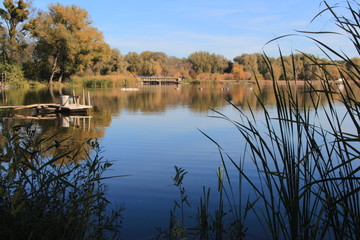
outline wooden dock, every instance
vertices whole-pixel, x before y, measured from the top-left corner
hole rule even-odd
[[[68,114],[77,113],[84,113],[88,111],[90,109],[92,109],[92,106],[75,104],[68,104],[64,106],[60,104],[50,103],[44,103],[40,104],[23,105],[17,106],[0,106],[0,109],[20,110],[25,109],[32,109],[30,108],[36,109],[37,112],[40,113],[44,111],[48,111],[58,113],[70,113]]]
[[[137,78],[144,84],[156,85],[171,84],[177,84],[181,83],[182,78],[180,77],[161,76],[160,76],[141,76]]]
[[[91,109],[93,108],[90,104],[90,96],[88,92],[88,100],[86,104],[85,101],[85,95],[83,91],[83,95],[82,104],[80,104],[80,96],[75,96],[75,94],[71,97],[68,95],[64,95],[60,96],[60,102],[59,104],[55,103],[40,103],[27,105],[11,106],[0,106],[0,109],[18,110],[29,109],[35,109],[37,114],[48,113],[52,113],[52,112],[56,113],[75,114],[86,114],[90,108]]]

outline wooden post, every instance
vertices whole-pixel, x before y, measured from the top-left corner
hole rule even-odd
[[[83,105],[87,105],[85,103],[85,92],[83,88],[82,92],[82,96],[83,100],[82,98]]]
[[[90,92],[88,90],[88,106],[91,106],[90,97]]]
[[[76,104],[75,93],[74,89],[73,91],[72,89],[72,93],[73,97],[72,95],[73,100],[73,104]]]

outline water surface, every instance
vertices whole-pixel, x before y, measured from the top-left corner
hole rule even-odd
[[[2,111],[4,122],[20,123],[34,121],[39,133],[49,135],[60,130],[60,137],[71,137],[67,147],[76,145],[89,138],[98,139],[104,151],[103,156],[114,164],[107,175],[130,175],[125,177],[108,180],[109,188],[109,198],[112,202],[125,207],[122,234],[123,239],[148,239],[156,234],[156,227],[166,228],[169,220],[169,211],[174,207],[174,200],[179,200],[179,193],[173,185],[171,177],[175,175],[174,166],[184,168],[188,173],[185,178],[184,183],[191,207],[186,209],[186,215],[191,217],[187,220],[190,224],[195,221],[197,208],[203,186],[209,187],[216,196],[217,182],[216,172],[221,160],[217,146],[200,131],[202,131],[219,143],[235,161],[239,161],[243,154],[245,143],[234,126],[230,122],[211,116],[220,116],[214,111],[218,111],[232,119],[239,120],[239,112],[227,102],[229,101],[248,114],[251,107],[255,118],[261,120],[262,112],[258,99],[262,100],[270,112],[275,111],[275,98],[272,94],[271,85],[262,85],[260,93],[254,85],[243,84],[241,85],[214,85],[194,86],[190,85],[168,86],[144,86],[135,91],[124,91],[120,89],[89,89],[93,108],[88,117],[71,118],[59,115],[49,119],[35,120],[25,119],[22,115],[31,115],[31,112],[13,113],[6,117],[6,112]],[[57,102],[60,94],[70,94],[72,89],[53,90],[45,89],[9,89],[1,92],[0,105],[19,105],[37,103]],[[250,158],[245,165],[245,170],[254,175]],[[234,177],[235,185],[237,180],[235,169],[230,167],[229,171]],[[303,96],[303,104],[311,104],[310,98]],[[215,197],[210,203],[214,208],[218,201]],[[75,89],[78,93],[83,89]],[[296,90],[302,91],[301,87]]]

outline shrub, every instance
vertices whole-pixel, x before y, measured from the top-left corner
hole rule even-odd
[[[0,72],[2,73],[6,73],[6,81],[16,82],[23,81],[24,79],[24,74],[21,65],[17,64],[12,64],[2,63],[4,64],[0,64]]]

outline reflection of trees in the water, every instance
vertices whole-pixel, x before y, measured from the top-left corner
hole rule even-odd
[[[70,151],[72,152],[66,155],[66,159],[59,158],[59,161],[65,160],[66,161],[70,161],[74,159],[86,159],[88,150],[88,145],[84,144],[88,139],[95,139],[95,135],[91,130],[91,118],[86,118],[64,119],[63,116],[48,120],[33,120],[14,118],[3,118],[0,122],[0,128],[3,132],[0,136],[0,145],[2,158],[3,162],[11,158],[11,152],[9,152],[9,145],[15,146],[20,143],[16,139],[12,139],[12,136],[8,133],[19,131],[13,129],[18,129],[22,131],[29,127],[34,135],[34,144],[38,144],[44,151],[35,154],[43,154],[43,157],[61,156]],[[62,127],[65,122],[70,121],[69,125],[65,127]],[[55,145],[57,147],[51,147]]]
[[[92,97],[92,101],[97,110],[114,114],[119,114],[121,110],[126,110],[134,112],[164,112],[167,108],[177,106],[189,106],[190,109],[197,112],[204,112],[209,111],[210,108],[216,108],[226,105],[226,98],[231,99],[231,94],[228,92],[221,92],[220,87],[214,86],[208,86],[203,88],[196,86],[172,86],[145,86],[138,91],[123,91],[116,89],[112,89],[104,91],[95,91],[91,93]]]
[[[94,127],[101,125],[98,123],[103,121],[102,119],[84,116],[70,117],[59,114],[48,116],[41,116],[31,117],[35,112],[31,110],[19,111],[13,112],[6,110],[0,112],[2,120],[0,126],[1,129],[10,129],[15,126],[22,126],[22,129],[31,123],[36,137],[40,142],[42,149],[47,149],[56,142],[58,146],[45,153],[52,155],[50,156],[60,155],[70,150],[74,150],[72,154],[79,154],[80,159],[85,158],[86,148],[81,147],[86,140],[91,139],[99,139],[104,137],[104,129],[102,128]],[[50,91],[46,88],[38,89],[34,88],[32,89],[15,88],[6,90],[1,94],[5,97],[0,100],[0,105],[14,106],[31,104],[34,103],[45,103],[54,102],[54,97],[57,102],[62,92],[58,89],[53,89]],[[4,134],[0,134],[0,141],[1,153],[5,154],[6,150],[7,140]],[[41,139],[52,139],[47,141],[40,141]],[[82,149],[82,152],[78,153],[77,149]]]
[[[199,112],[206,112],[210,110],[208,109],[215,109],[220,108],[226,105],[227,104],[226,100],[231,100],[231,95],[229,91],[228,90],[224,90],[221,88],[217,86],[207,86],[205,87],[201,88],[196,88],[194,87],[190,89],[188,96],[187,103],[189,107],[192,111]]]
[[[228,105],[227,100],[244,109],[251,107],[253,110],[260,109],[259,99],[268,107],[275,106],[275,97],[272,93],[272,84],[262,84],[258,86],[255,84],[242,84],[240,85],[207,85],[203,86],[199,85],[159,86],[144,86],[137,91],[123,91],[114,88],[110,89],[90,89],[91,95],[91,102],[94,107],[90,114],[91,118],[68,118],[58,115],[52,119],[40,120],[18,119],[19,118],[7,119],[3,118],[3,124],[13,125],[24,124],[34,121],[38,126],[37,134],[41,137],[47,138],[56,134],[56,140],[68,139],[57,147],[52,154],[58,154],[69,149],[76,149],[83,143],[85,139],[99,139],[103,138],[105,132],[105,128],[111,125],[112,117],[120,115],[122,111],[139,112],[148,113],[155,112],[163,112],[172,107],[181,106],[187,106],[191,111],[198,112],[206,112],[212,109],[219,109]],[[61,94],[70,94],[73,89],[29,89],[15,88],[1,91],[0,105],[20,105],[36,103],[43,103],[54,102],[54,99],[58,99]],[[303,85],[291,85],[289,90],[285,85],[280,87],[285,91],[290,90],[297,95],[299,104],[306,106],[313,106],[312,101],[318,101],[325,104],[327,100],[320,94],[312,93]],[[4,136],[0,136],[0,142],[1,146],[5,146]],[[76,89],[75,92],[81,93],[82,89]],[[335,90],[339,86],[341,90],[341,85],[334,85]]]
[[[12,88],[8,89],[4,89],[0,90],[1,94],[0,105],[7,106],[14,106],[23,105],[24,103],[29,104],[36,103],[45,95],[49,93],[48,89],[46,88],[42,88],[38,89],[34,88]]]
[[[242,86],[238,87],[234,87],[231,92],[232,98],[232,102],[237,106],[239,106],[245,109],[250,108],[254,110],[261,108],[260,101],[267,107],[276,106],[276,97],[273,93],[273,89],[271,84],[264,84],[259,86],[255,85],[249,85],[245,87]],[[296,97],[298,102],[299,106],[303,106],[309,108],[313,107],[315,103],[322,105],[328,104],[326,98],[321,92],[321,88],[320,84],[312,84],[312,88],[309,88],[306,83],[299,83],[297,84],[292,84],[288,86],[285,84],[279,85],[280,91],[291,91],[293,97]],[[341,91],[341,85],[334,84],[334,88],[333,91],[335,95],[337,91]],[[290,96],[288,94],[284,94],[285,98]]]

